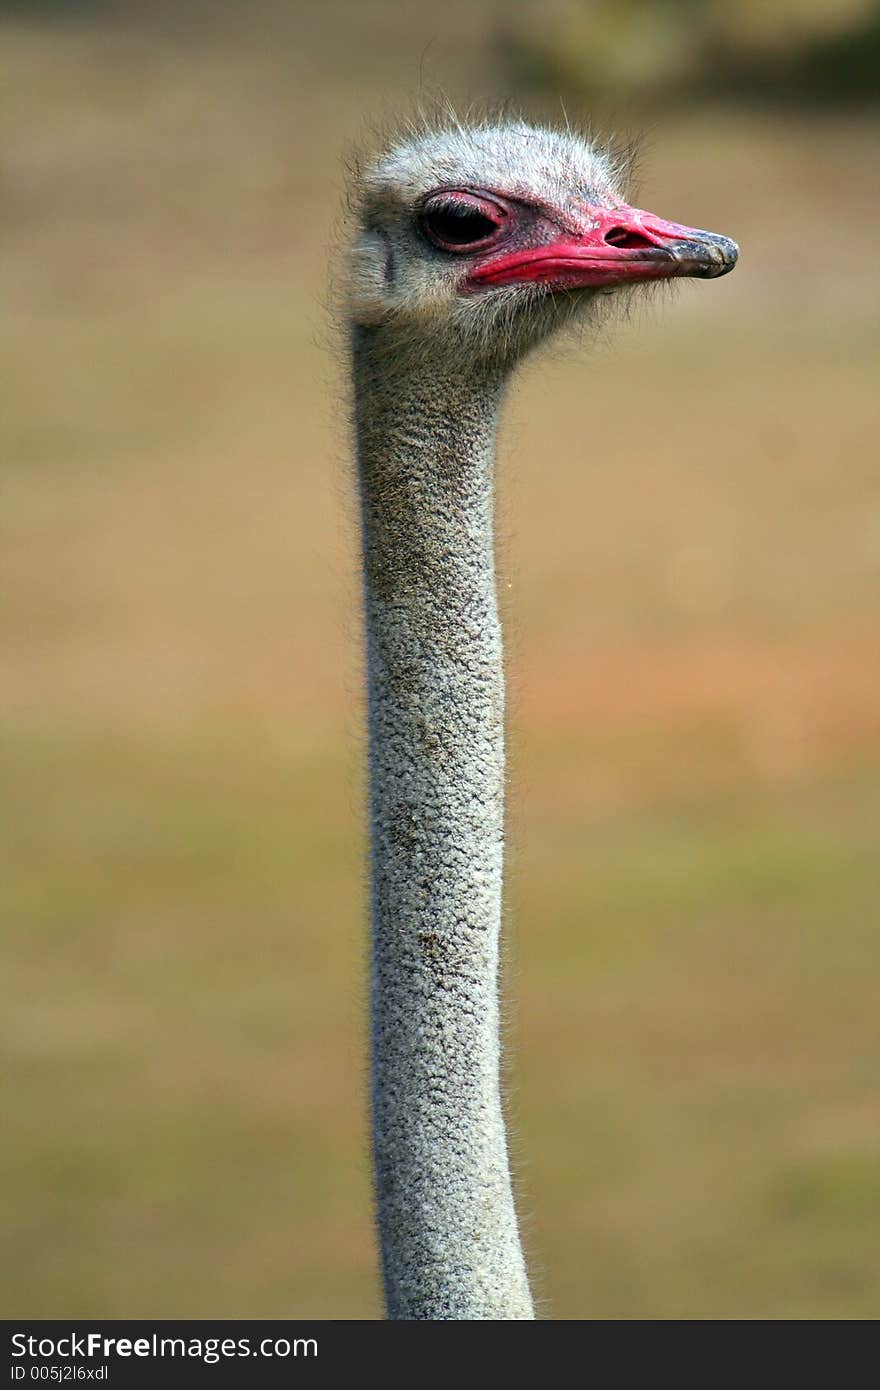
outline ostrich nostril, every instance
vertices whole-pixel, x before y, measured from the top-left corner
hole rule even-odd
[[[625,249],[654,249],[656,245],[650,238],[623,226],[614,226],[606,232],[603,239],[606,244]]]

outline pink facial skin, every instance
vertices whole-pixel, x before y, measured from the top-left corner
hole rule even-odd
[[[685,276],[718,277],[734,267],[739,252],[735,242],[720,235],[670,222],[645,211],[622,204],[610,209],[591,206],[585,210],[590,226],[581,233],[566,232],[545,244],[518,249],[483,259],[467,276],[464,287],[471,291],[497,286],[531,283],[544,284],[553,289],[591,288]]]

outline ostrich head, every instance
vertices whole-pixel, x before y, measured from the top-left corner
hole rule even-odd
[[[471,127],[450,126],[423,133],[390,149],[362,174],[359,183],[359,228],[354,248],[349,310],[355,324],[385,328],[389,349],[423,351],[429,337],[432,352],[472,366],[483,359],[507,367],[548,334],[618,287],[688,276],[716,277],[734,268],[738,246],[726,237],[670,222],[628,205],[621,197],[621,170],[613,158],[576,136],[515,122]]]

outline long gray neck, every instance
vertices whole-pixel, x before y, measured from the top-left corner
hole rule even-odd
[[[356,419],[363,528],[369,699],[372,919],[372,1102],[376,1195],[388,1315],[408,1319],[515,1319],[533,1316],[512,1194],[500,1089],[498,970],[503,856],[504,684],[493,558],[493,448],[503,380],[485,381],[430,361],[402,365],[383,353],[380,330],[357,330],[354,345]]]

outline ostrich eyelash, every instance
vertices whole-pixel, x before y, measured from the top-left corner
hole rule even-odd
[[[507,220],[507,210],[500,205],[474,194],[463,194],[459,196],[433,196],[418,213],[418,227],[434,246],[446,251],[465,252],[485,245],[498,235]]]

